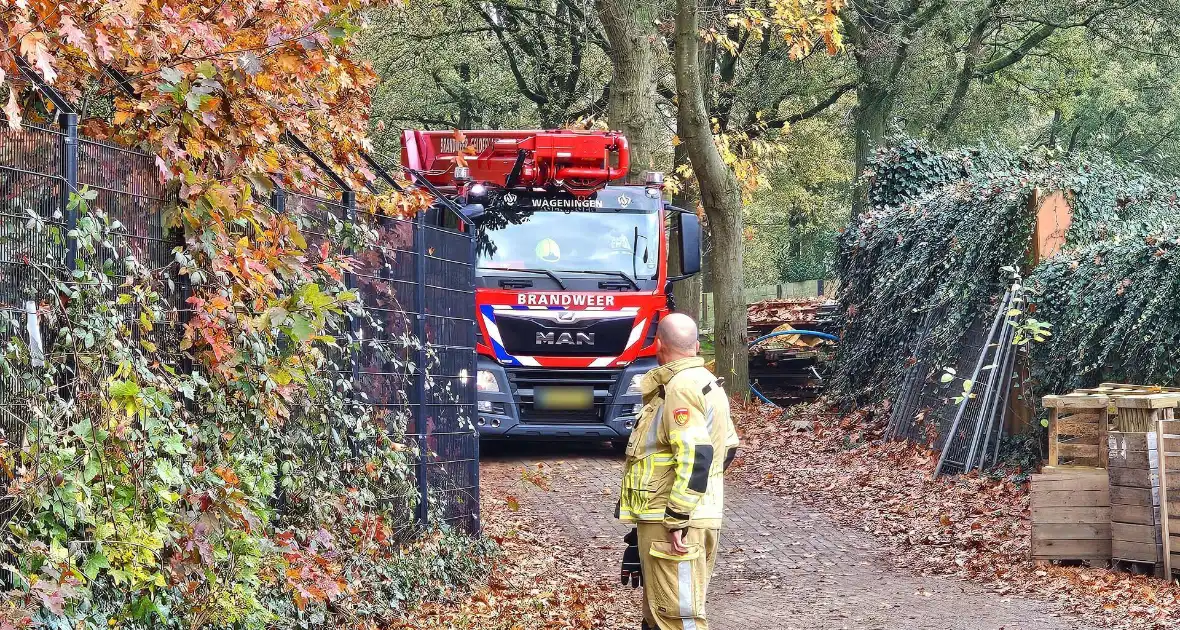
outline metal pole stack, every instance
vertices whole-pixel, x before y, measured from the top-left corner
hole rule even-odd
[[[926,381],[931,369],[921,356],[938,313],[942,312],[941,307],[928,312],[913,351],[915,363],[906,370],[902,385],[894,404],[885,436],[885,440],[890,441],[900,439],[913,439],[914,419],[920,408],[923,394],[927,385]]]
[[[976,469],[981,470],[998,460],[1000,442],[1007,413],[1013,371],[1018,349],[1013,343],[1017,326],[1009,313],[1021,299],[1023,288],[1017,281],[1005,294],[996,313],[984,345],[970,378],[972,385],[964,394],[946,437],[936,470],[936,476],[955,469],[964,473]],[[986,384],[980,389],[980,379],[988,371]]]

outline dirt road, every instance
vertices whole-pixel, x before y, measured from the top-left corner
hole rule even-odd
[[[921,576],[894,565],[888,548],[868,534],[853,528],[838,526],[830,518],[778,496],[734,482],[727,486],[727,522],[718,569],[709,593],[710,627],[714,630],[833,629],[994,630],[999,628],[1049,630],[1083,627],[1074,619],[1063,617],[1051,603],[995,594],[978,585],[942,576]],[[583,544],[592,551],[588,579],[605,582],[615,581],[625,528],[611,518],[622,461],[603,445],[576,446],[545,444],[485,444],[481,468],[486,501],[502,500],[493,494],[510,492],[539,526],[555,528],[571,544]],[[522,479],[523,469],[548,481],[549,491]],[[617,596],[637,601],[635,593],[619,587]],[[637,614],[632,628],[640,627]]]

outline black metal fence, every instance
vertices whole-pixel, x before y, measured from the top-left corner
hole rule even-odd
[[[893,403],[886,438],[907,440],[930,445],[941,454],[938,473],[968,472],[975,467],[986,468],[997,464],[1012,389],[1022,390],[1026,385],[1014,370],[1017,352],[1012,346],[1012,325],[1006,316],[998,330],[998,315],[985,309],[970,325],[948,360],[949,365],[937,365],[925,358],[934,353],[930,333],[933,324],[944,316],[946,310],[939,308],[930,312],[913,348],[913,356],[918,359],[904,374],[896,399]],[[970,379],[972,384],[966,397],[963,379]],[[1002,303],[1001,315],[1009,309]],[[952,373],[954,378],[943,378]]]
[[[958,353],[950,366],[934,365],[921,359],[907,370],[892,409],[888,437],[930,444],[938,451],[948,450],[948,462],[960,463],[966,459],[962,431],[950,432],[959,405],[954,399],[962,393],[962,384],[958,379],[943,383],[941,378],[947,366],[953,368],[956,373],[969,377],[980,356],[987,349],[987,323],[981,318],[972,323],[958,348]],[[915,356],[927,356],[922,345],[929,342],[928,331],[922,331]],[[973,398],[968,404],[968,410],[974,417],[978,416],[978,406]],[[935,311],[929,321],[942,317],[940,311]],[[973,390],[978,393],[980,387]]]
[[[317,155],[308,155],[330,183],[331,198],[277,189],[270,201],[276,210],[294,215],[313,250],[339,222],[362,224],[378,233],[373,248],[350,253],[358,264],[344,279],[358,293],[377,325],[351,320],[347,343],[360,349],[340,352],[333,363],[358,397],[392,427],[404,427],[407,444],[417,454],[414,475],[415,497],[404,497],[420,522],[437,520],[472,533],[479,532],[478,435],[474,427],[475,399],[474,245],[471,231],[462,229],[462,220],[443,207],[406,219],[358,210],[354,193]],[[47,312],[53,292],[50,281],[35,266],[48,260],[59,261],[59,273],[74,268],[78,248],[69,234],[79,217],[68,205],[71,193],[85,186],[98,194],[91,204],[122,224],[128,243],[142,261],[161,270],[173,264],[180,237],[163,226],[162,214],[166,201],[166,185],[152,155],[79,136],[76,116],[63,113],[59,130],[30,124],[13,131],[0,119],[0,309],[14,312],[18,321],[38,321],[34,314]],[[165,362],[184,361],[178,350],[188,290],[185,276],[178,276],[165,298],[170,306],[170,325],[156,326],[151,334]],[[0,425],[11,444],[27,421],[16,383],[0,382]],[[42,230],[30,229],[32,214],[41,220]]]

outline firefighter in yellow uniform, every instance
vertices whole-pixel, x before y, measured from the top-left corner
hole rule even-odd
[[[737,451],[738,439],[731,420],[727,395],[698,356],[697,326],[690,317],[673,313],[660,322],[657,337],[657,359],[660,365],[641,379],[644,406],[628,444],[618,511],[620,520],[637,526],[625,540],[630,544],[624,556],[622,582],[644,586],[644,628],[652,630],[708,630],[705,608],[706,592],[713,571],[723,515],[723,473]]]

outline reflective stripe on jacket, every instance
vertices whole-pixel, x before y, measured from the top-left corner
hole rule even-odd
[[[703,359],[695,357],[678,360],[652,370],[641,381],[644,405],[628,444],[619,507],[619,517],[623,522],[661,521],[669,528],[693,527],[720,528],[723,514],[723,473],[727,451],[738,447],[738,439],[730,417],[728,398],[712,374],[705,368]]]

